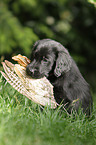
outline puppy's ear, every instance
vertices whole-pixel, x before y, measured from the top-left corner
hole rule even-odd
[[[55,76],[57,77],[62,76],[60,75],[64,72],[65,73],[69,71],[72,63],[71,55],[70,57],[69,53],[63,52],[59,52],[58,57],[56,62],[56,66],[54,72]]]

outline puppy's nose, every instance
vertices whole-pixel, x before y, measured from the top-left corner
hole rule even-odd
[[[34,76],[34,73],[35,69],[33,69],[29,66],[27,66],[26,69],[27,74],[32,75],[33,74]]]
[[[35,70],[33,68],[32,70],[31,68],[31,72],[33,75]]]

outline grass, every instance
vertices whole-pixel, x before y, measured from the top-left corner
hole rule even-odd
[[[58,108],[54,110],[48,109],[50,108],[45,107],[43,111],[40,108],[40,106],[32,102],[16,91],[5,81],[1,77],[0,82],[0,145],[55,145],[95,145],[96,143],[96,103],[94,103],[94,110],[90,118],[86,118],[85,114],[80,113],[78,116],[75,112],[71,115],[66,114],[66,112],[62,111]]]

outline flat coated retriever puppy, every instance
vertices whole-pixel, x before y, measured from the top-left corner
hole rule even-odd
[[[50,82],[51,82],[54,87],[54,96],[58,104],[64,104],[64,106],[70,114],[71,112],[71,111],[75,109],[78,113],[79,108],[82,108],[84,113],[87,115],[90,115],[92,108],[92,103],[93,105],[92,98],[90,92],[88,83],[85,80],[82,76],[76,64],[70,55],[66,48],[59,43],[53,40],[49,39],[44,39],[38,41],[34,44],[33,49],[31,56],[31,62],[26,68],[27,73],[34,78],[38,79],[44,77],[45,75]]]

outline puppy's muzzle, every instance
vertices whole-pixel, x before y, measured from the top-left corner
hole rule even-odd
[[[26,69],[27,74],[30,75],[34,75],[34,74],[36,71],[36,69],[29,66],[27,66]]]

